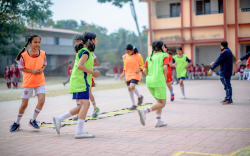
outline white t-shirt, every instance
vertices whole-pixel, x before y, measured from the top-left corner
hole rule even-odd
[[[95,54],[93,53],[95,52],[91,52],[94,59],[96,59],[97,58]]]

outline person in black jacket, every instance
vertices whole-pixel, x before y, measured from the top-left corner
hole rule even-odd
[[[213,70],[218,66],[220,66],[220,78],[226,92],[226,96],[224,100],[220,102],[223,103],[225,106],[225,104],[229,104],[233,103],[232,98],[232,91],[231,82],[230,84],[233,68],[233,55],[231,51],[228,47],[228,45],[227,41],[222,41],[221,44],[221,53],[219,57],[216,61],[211,63],[211,67],[209,71],[209,75],[211,75]]]
[[[242,61],[249,58],[250,56],[250,50],[249,52],[238,60],[236,64],[240,63]]]

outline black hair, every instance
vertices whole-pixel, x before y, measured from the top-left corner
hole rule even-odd
[[[198,66],[199,68],[199,64],[195,64]]]
[[[204,64],[200,64],[203,66],[204,66]]]
[[[91,43],[91,40],[96,38],[96,34],[92,32],[88,31],[86,31],[82,36],[82,41],[78,44],[75,45],[74,48],[76,52],[77,53],[80,49],[84,48],[84,45],[87,46],[87,49],[92,52],[95,50],[95,45],[92,41]]]
[[[152,58],[154,51],[162,50],[160,51],[164,52],[162,48],[162,47],[164,44],[162,41],[158,40],[156,42],[155,40],[152,44],[152,53],[150,57],[150,60],[152,60]]]
[[[21,55],[25,50],[27,48],[28,44],[32,42],[33,38],[38,37],[41,39],[42,38],[38,35],[33,34],[31,35],[30,35],[27,41],[27,42],[24,47],[18,54],[15,60],[18,61],[20,60]]]
[[[83,35],[77,35],[74,40],[82,40],[83,39]]]
[[[73,62],[71,61],[68,63],[71,64]]]
[[[178,49],[182,51],[182,47],[180,46],[179,46],[175,49]]]
[[[228,42],[226,41],[222,41],[221,44],[223,47],[228,47]]]
[[[166,44],[163,45],[165,46],[163,47],[168,48]]]
[[[127,44],[125,48],[125,50],[133,50],[133,52],[134,54],[139,53],[137,48],[136,48],[132,45],[131,44]]]

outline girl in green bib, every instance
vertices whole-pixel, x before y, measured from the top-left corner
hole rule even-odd
[[[184,99],[186,98],[184,90],[184,85],[183,81],[185,80],[187,73],[187,69],[189,65],[191,62],[189,58],[188,59],[187,55],[183,54],[182,47],[178,46],[180,47],[177,47],[177,56],[176,54],[173,58],[173,63],[175,64],[172,64],[176,67],[177,77],[179,79],[181,91],[182,92],[182,96],[179,98]]]
[[[76,139],[81,138],[86,138],[95,137],[95,135],[87,133],[88,132],[83,132],[83,128],[86,116],[90,105],[89,98],[89,91],[91,87],[92,81],[92,76],[94,77],[98,77],[100,73],[98,70],[93,71],[94,61],[94,59],[90,51],[94,51],[97,44],[97,39],[96,34],[95,34],[91,32],[86,32],[83,34],[83,38],[80,43],[75,45],[75,50],[78,51],[75,61],[70,80],[70,84],[69,93],[73,95],[73,99],[77,99],[80,101],[81,105],[72,109],[64,114],[58,117],[53,117],[55,128],[58,134],[60,134],[61,122],[66,119],[74,115],[79,114],[78,118],[77,129],[75,136]],[[92,36],[93,40],[92,38],[90,41],[89,36]]]
[[[156,111],[156,123],[155,127],[159,127],[166,126],[168,125],[162,121],[161,118],[162,108],[165,106],[166,102],[166,96],[167,98],[166,91],[166,81],[168,69],[169,61],[169,55],[163,51],[165,51],[165,49],[164,45],[162,41],[156,41],[152,43],[153,50],[151,55],[147,57],[143,70],[146,76],[146,82],[148,89],[154,98],[156,99],[157,103],[153,104],[152,106],[138,111],[140,118],[141,123],[144,127],[145,125],[145,118],[147,113],[154,111]]]

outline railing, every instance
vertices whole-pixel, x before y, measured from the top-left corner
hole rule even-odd
[[[180,14],[174,14],[170,15],[159,15],[158,14],[157,19],[168,18],[176,17],[180,17]]]
[[[241,8],[241,12],[250,12],[250,8]]]
[[[196,15],[201,15],[214,14],[223,13],[223,10],[218,10],[216,11],[208,11],[200,12],[196,12]]]

